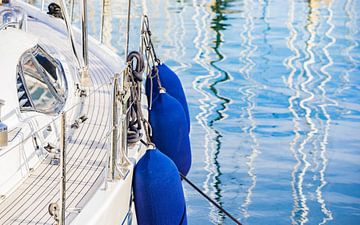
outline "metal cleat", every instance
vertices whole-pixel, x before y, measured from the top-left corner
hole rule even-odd
[[[82,123],[83,123],[89,118],[85,115],[83,115],[79,117],[79,119],[81,122]]]
[[[75,121],[72,125],[71,123],[71,128],[74,129],[78,129],[80,124],[79,120],[75,120]]]
[[[87,97],[87,93],[86,90],[82,89],[80,91],[80,97]]]
[[[53,153],[54,149],[55,149],[55,145],[50,143],[46,143],[48,144],[43,147],[47,152],[52,153]]]
[[[50,161],[50,165],[59,165],[59,156],[60,150],[55,147],[55,145],[48,143],[47,145],[43,147],[49,154]]]
[[[75,94],[79,94],[80,97],[87,97],[87,91],[85,89],[81,89],[80,85],[78,83],[74,84],[76,85],[76,89]]]
[[[75,122],[71,125],[71,128],[76,129],[78,129],[81,123],[83,123],[89,118],[85,115],[80,116],[77,120],[76,118]]]

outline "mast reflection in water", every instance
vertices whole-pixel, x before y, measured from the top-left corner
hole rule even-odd
[[[358,173],[360,157],[360,110],[359,87],[360,57],[359,20],[357,13],[360,9],[360,1],[308,0],[304,1],[284,0],[190,0],[132,0],[132,12],[130,50],[137,50],[140,19],[142,11],[147,13],[150,19],[155,47],[160,58],[179,74],[185,88],[189,105],[192,126],[191,135],[193,154],[193,165],[188,176],[194,182],[202,185],[203,190],[245,224],[357,224],[360,219],[360,182]],[[103,29],[103,43],[123,55],[126,8],[127,0],[91,0],[89,7],[89,32],[98,39]],[[232,224],[223,214],[213,207],[193,190],[185,185],[188,205],[188,224]],[[74,24],[80,27],[79,2],[74,1]],[[33,4],[41,7],[41,0],[27,0]]]

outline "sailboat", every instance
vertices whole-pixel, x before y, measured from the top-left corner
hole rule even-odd
[[[47,12],[21,1],[1,0],[0,5],[0,63],[1,67],[0,102],[0,224],[103,224],[186,224],[186,207],[180,177],[176,163],[156,148],[151,138],[157,131],[151,130],[149,122],[148,114],[155,116],[156,112],[148,110],[148,102],[143,90],[142,78],[145,65],[142,52],[128,52],[127,44],[124,59],[87,34],[86,0],[81,1],[82,15],[82,30],[72,26],[64,0],[49,4]],[[159,212],[150,208],[160,205]],[[184,138],[188,137],[188,126]],[[160,97],[165,90],[162,86]],[[148,72],[154,69],[148,66]],[[143,32],[144,38],[149,33]]]

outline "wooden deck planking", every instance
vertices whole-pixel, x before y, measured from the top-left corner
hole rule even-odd
[[[47,216],[47,207],[42,207],[44,202],[49,204],[52,200],[55,201],[58,197],[59,179],[55,174],[60,172],[58,166],[51,166],[49,169],[47,165],[42,164],[39,168],[34,171],[34,174],[29,177],[30,181],[26,181],[23,185],[32,185],[32,192],[29,192],[29,188],[23,187],[25,188],[20,187],[19,190],[23,190],[26,194],[21,198],[9,213],[13,213],[16,207],[16,213],[12,217],[18,218],[12,222],[18,223],[20,218],[23,217],[20,223],[25,223],[33,221],[42,222],[42,220],[39,221],[36,216],[31,220],[28,219],[33,215],[45,214]],[[106,153],[97,147],[101,144],[101,140],[96,138],[98,132],[102,130],[97,126],[92,126],[89,124],[83,124],[88,126],[90,131],[98,131],[96,132],[91,132],[87,139],[91,142],[95,142],[96,147],[90,145],[87,149],[78,144],[72,144],[76,148],[71,155],[68,156],[68,161],[74,160],[74,163],[68,165],[68,192],[72,193],[67,197],[71,198],[71,194],[75,193],[79,197],[79,192],[84,191],[84,186],[80,184],[85,180],[90,184],[95,183],[95,179],[89,179],[92,177],[98,178],[102,169],[102,168],[91,166],[90,167],[86,164],[93,164],[97,161],[100,154],[102,155],[100,162],[105,158]],[[47,171],[45,170],[53,171],[50,176],[47,174],[36,174],[37,171]],[[37,185],[40,179],[43,182],[39,185]],[[79,186],[81,190],[77,193],[76,191]],[[92,157],[96,151],[97,153],[96,157]],[[83,173],[89,176],[82,176]],[[8,221],[1,221],[2,224]],[[102,147],[106,145],[104,141]],[[79,182],[79,177],[83,178]],[[21,211],[24,207],[26,210]],[[103,132],[104,136],[107,132]],[[70,203],[67,207],[71,207]],[[103,109],[103,106],[98,108]],[[42,218],[47,218],[43,215]],[[74,184],[76,187],[72,188]],[[33,181],[37,180],[36,183]]]
[[[68,153],[67,164],[67,208],[76,208],[81,201],[83,206],[87,193],[91,193],[98,188],[103,174],[106,160],[106,150],[108,146],[106,136],[109,131],[109,127],[105,125],[110,121],[111,106],[110,104],[111,90],[109,84],[95,91],[85,102],[84,110],[89,119],[76,130],[71,138],[67,138],[67,149]],[[48,213],[47,208],[50,203],[59,199],[59,166],[49,165],[46,160],[35,169],[29,177],[10,195],[0,204],[0,224],[53,224],[54,222]],[[107,82],[109,83],[113,74],[112,70],[105,67],[94,55],[90,54],[90,74],[94,86],[93,90]],[[75,216],[67,212],[67,220]],[[66,55],[69,60],[71,52]],[[47,26],[43,24],[36,24],[39,26]],[[75,121],[74,117],[69,121]],[[67,130],[71,129],[68,125]]]

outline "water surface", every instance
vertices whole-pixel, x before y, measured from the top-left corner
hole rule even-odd
[[[142,12],[147,13],[150,19],[153,36],[159,58],[173,68],[182,80],[189,103],[191,119],[191,140],[193,155],[193,163],[189,178],[200,186],[203,190],[244,224],[360,224],[360,81],[360,47],[359,18],[360,2],[355,0],[227,0],[177,0],[133,0],[130,48],[134,50],[138,49],[140,20]],[[104,6],[105,17],[103,42],[120,54],[124,54],[126,0],[106,0]],[[230,220],[185,184],[189,224],[233,224]],[[100,39],[102,0],[89,0],[90,34]],[[79,25],[79,15],[75,4],[74,23]]]

